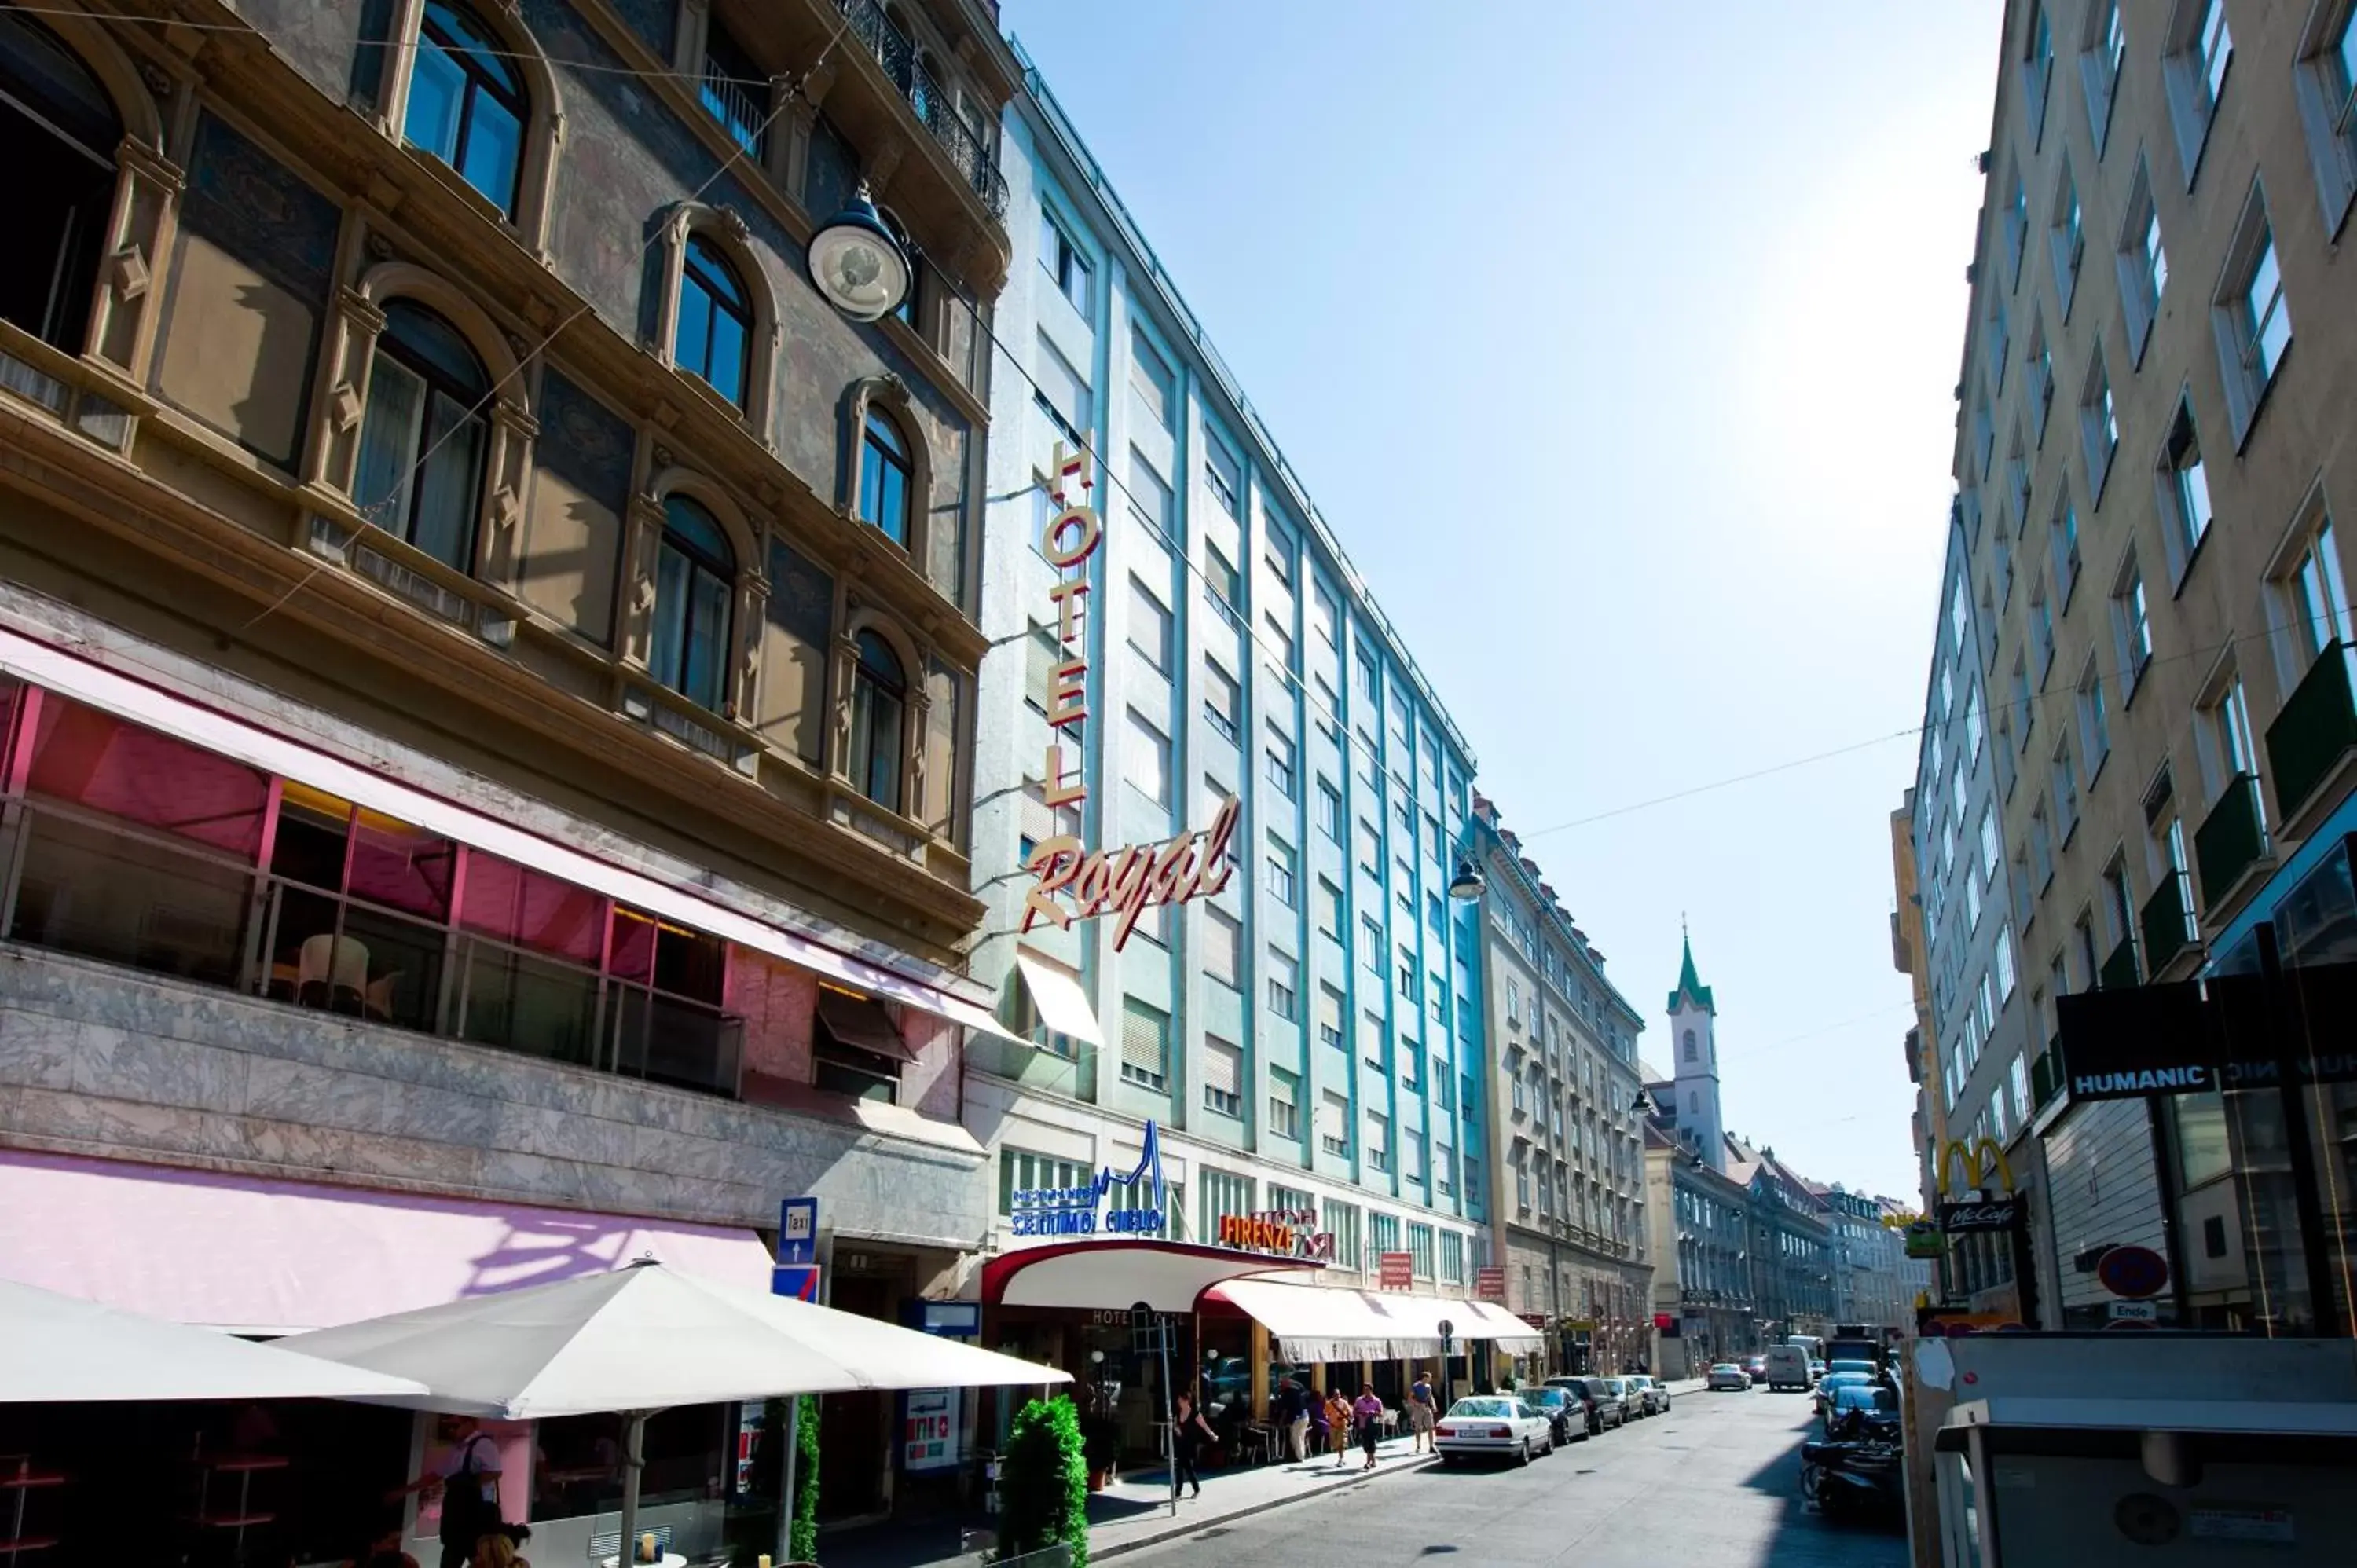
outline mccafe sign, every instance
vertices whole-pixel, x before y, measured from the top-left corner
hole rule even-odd
[[[2009,1197],[1975,1201],[1943,1202],[1937,1206],[1939,1230],[1947,1234],[1984,1233],[2010,1231],[2018,1226],[2022,1219],[2020,1199]]]
[[[1231,847],[1241,813],[1240,799],[1227,796],[1207,831],[1187,831],[1161,843],[1107,851],[1089,848],[1076,835],[1058,834],[1038,843],[1025,867],[1036,879],[1027,897],[1021,929],[1028,931],[1039,918],[1064,929],[1075,919],[1114,913],[1119,917],[1113,945],[1120,950],[1146,908],[1221,893],[1233,873]],[[1086,639],[1087,564],[1103,540],[1099,514],[1084,499],[1092,486],[1085,456],[1057,445],[1049,494],[1055,506],[1039,542],[1040,553],[1060,574],[1049,594],[1060,658],[1050,671],[1048,719],[1051,730],[1042,770],[1044,803],[1051,810],[1083,802],[1088,794],[1083,773],[1067,769],[1063,737],[1090,717]],[[1067,487],[1077,477],[1082,499],[1074,501]]]
[[[1216,1237],[1220,1245],[1243,1250],[1311,1260],[1330,1261],[1335,1251],[1332,1233],[1312,1231],[1318,1218],[1312,1209],[1221,1215]]]

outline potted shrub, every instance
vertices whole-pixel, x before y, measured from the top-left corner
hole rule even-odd
[[[1011,1423],[1006,1451],[1000,1460],[1001,1522],[998,1556],[1007,1559],[1060,1547],[1067,1549],[1071,1568],[1087,1568],[1087,1467],[1078,1412],[1067,1398],[1029,1401]]]
[[[1118,1460],[1120,1449],[1120,1430],[1116,1420],[1106,1414],[1093,1413],[1082,1418],[1081,1424],[1088,1488],[1092,1493],[1103,1490]]]

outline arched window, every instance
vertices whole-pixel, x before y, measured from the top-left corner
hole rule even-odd
[[[522,79],[495,34],[447,0],[427,0],[421,21],[403,130],[406,142],[445,161],[511,219],[515,216],[528,101]]]
[[[680,368],[697,375],[741,410],[747,404],[747,374],[755,316],[747,290],[733,266],[704,235],[689,234],[684,244],[673,358]]]
[[[905,550],[909,542],[909,495],[912,469],[907,440],[890,417],[871,405],[866,413],[860,475],[860,516]]]
[[[1683,1042],[1684,1059],[1687,1062],[1694,1062],[1697,1060],[1695,1032],[1689,1029],[1684,1032]]]
[[[856,787],[870,800],[893,811],[900,810],[902,759],[904,751],[907,679],[900,660],[881,635],[866,629],[856,636],[857,660],[854,673],[849,775]]]
[[[731,602],[737,564],[724,530],[709,510],[685,496],[674,495],[665,500],[665,522],[657,567],[655,618],[651,665],[657,681],[710,711],[721,711],[726,692]]]
[[[82,352],[97,266],[117,179],[113,156],[124,134],[113,102],[97,79],[53,33],[28,19],[0,11],[0,164],[10,172],[8,242],[0,248],[0,317],[70,355]]]
[[[472,571],[479,492],[489,439],[485,412],[491,389],[490,379],[465,338],[443,317],[407,299],[393,299],[385,306],[385,325],[374,349],[353,499],[371,522],[461,573]]]

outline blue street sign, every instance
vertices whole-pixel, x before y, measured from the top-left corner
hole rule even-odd
[[[772,1268],[772,1294],[816,1304],[819,1298],[820,1266],[814,1263],[784,1263]]]
[[[816,1239],[818,1228],[818,1200],[813,1197],[787,1197],[781,1204],[778,1260],[780,1263],[809,1264],[816,1262]]]

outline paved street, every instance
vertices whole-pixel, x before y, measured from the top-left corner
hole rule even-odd
[[[1900,1534],[1831,1523],[1804,1509],[1797,1496],[1798,1449],[1812,1408],[1802,1395],[1758,1391],[1746,1394],[1683,1394],[1670,1412],[1565,1449],[1523,1471],[1432,1466],[1330,1498],[1285,1507],[1121,1557],[1127,1565],[1266,1563],[1293,1568],[1385,1568],[1449,1556],[1478,1564],[1576,1564],[1579,1568],[1900,1568],[1907,1556]]]

